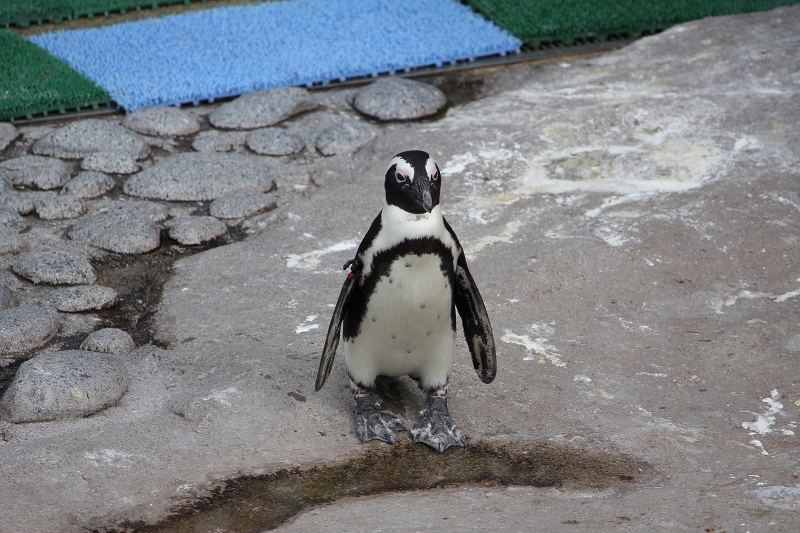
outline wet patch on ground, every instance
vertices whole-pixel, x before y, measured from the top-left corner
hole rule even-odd
[[[642,481],[652,476],[651,467],[626,455],[589,451],[551,442],[499,446],[486,443],[474,443],[467,449],[451,449],[441,455],[428,448],[405,441],[392,446],[371,449],[357,458],[342,464],[306,469],[282,470],[269,475],[235,479],[193,504],[174,510],[174,515],[158,524],[128,523],[104,531],[111,532],[174,533],[189,533],[233,531],[243,533],[274,529],[294,516],[316,505],[329,503],[346,496],[372,495],[387,492],[419,490],[463,484],[506,485],[546,487],[557,487],[570,490],[601,490],[613,485],[628,484]]]

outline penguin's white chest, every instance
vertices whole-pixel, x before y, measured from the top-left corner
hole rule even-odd
[[[402,256],[392,263],[388,275],[380,279],[368,301],[366,312],[358,335],[344,344],[346,366],[353,378],[366,385],[371,385],[377,375],[399,376],[408,375],[421,379],[423,386],[444,385],[450,372],[455,348],[455,334],[451,323],[452,301],[452,288],[447,274],[442,270],[441,257],[433,254]]]

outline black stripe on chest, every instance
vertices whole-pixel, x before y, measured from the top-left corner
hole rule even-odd
[[[401,257],[412,256],[434,255],[439,257],[442,274],[447,278],[451,292],[455,286],[454,259],[451,249],[440,240],[432,237],[405,240],[388,249],[378,253],[373,256],[371,271],[364,279],[361,285],[355,288],[345,316],[343,322],[343,336],[346,341],[358,335],[367,311],[367,302],[375,290],[378,283],[389,276],[392,264]],[[451,326],[455,331],[455,305],[451,302]]]

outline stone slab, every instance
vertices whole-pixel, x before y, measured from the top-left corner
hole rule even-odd
[[[0,357],[20,357],[47,344],[57,334],[60,323],[58,313],[50,308],[34,306],[14,306],[0,311]]]
[[[101,172],[112,174],[131,174],[135,172],[140,168],[134,156],[125,153],[105,152],[96,152],[89,155],[82,160],[81,165],[81,170]]]
[[[447,105],[447,97],[435,86],[415,80],[396,77],[388,77],[379,79],[363,88],[356,94],[353,103],[354,108],[368,116],[383,121],[398,121],[419,119],[434,115],[442,110]]]
[[[199,123],[195,117],[176,107],[153,107],[139,110],[126,116],[123,120],[122,125],[142,135],[161,136],[184,136],[193,134],[199,131],[200,127]]]
[[[209,116],[210,123],[218,128],[243,130],[261,128],[274,125],[302,112],[314,109],[319,106],[306,89],[298,87],[283,87],[243,95],[228,103],[223,104],[212,112]]]
[[[68,124],[50,131],[37,140],[31,148],[34,154],[70,159],[82,159],[96,152],[106,152],[126,154],[137,160],[145,159],[150,154],[150,147],[140,136],[124,127],[109,121],[98,119],[87,119]]]
[[[36,284],[44,283],[54,285],[67,285],[90,284],[96,282],[96,274],[90,262],[83,256],[69,252],[55,250],[51,251],[38,251],[29,253],[16,260],[12,266],[14,272]]]
[[[71,167],[66,163],[56,158],[33,155],[26,155],[0,163],[0,178],[14,185],[35,188],[46,190],[58,188],[65,184],[71,178]]]
[[[82,171],[74,177],[62,187],[62,194],[69,195],[81,198],[95,198],[104,194],[114,188],[115,182],[113,178],[101,172],[95,171]]]
[[[175,201],[199,201],[212,200],[221,196],[250,190],[265,191],[274,187],[273,176],[275,166],[261,158],[236,154],[210,153],[183,153],[174,155],[161,161],[152,167],[128,178],[124,186],[125,193],[133,196]]]
[[[93,332],[84,339],[80,346],[80,350],[85,350],[115,355],[125,355],[133,352],[136,348],[135,342],[129,333],[117,328],[103,328]]]
[[[67,312],[71,313],[105,309],[116,306],[118,302],[118,297],[117,293],[113,288],[97,285],[82,285],[57,289],[49,294],[46,298],[46,304],[51,306],[62,312]]]
[[[212,240],[219,237],[227,232],[227,227],[225,223],[212,216],[188,216],[176,219],[168,224],[170,237],[183,245],[198,245]]]
[[[11,384],[0,401],[0,418],[16,423],[37,422],[88,416],[116,404],[127,389],[129,378],[126,366],[113,356],[80,350],[69,350],[38,355],[22,364]]]

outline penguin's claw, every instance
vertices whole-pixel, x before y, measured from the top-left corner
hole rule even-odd
[[[356,415],[356,432],[359,439],[363,444],[371,440],[380,440],[392,444],[396,442],[396,433],[406,429],[402,422],[391,414],[375,410],[376,411],[359,415]]]
[[[451,446],[467,447],[466,439],[462,431],[449,416],[445,397],[431,395],[420,413],[420,418],[411,430],[413,437],[414,443],[425,443],[441,453]]]
[[[407,430],[400,419],[388,413],[380,411],[380,402],[370,393],[360,393],[356,395],[355,423],[356,433],[362,444],[372,440],[380,440],[392,444],[396,442],[396,432]]]

